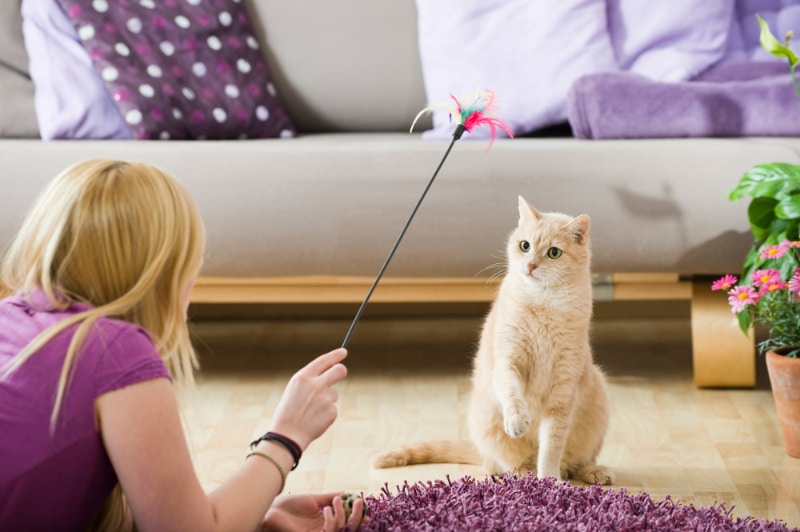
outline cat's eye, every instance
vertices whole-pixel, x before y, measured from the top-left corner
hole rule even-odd
[[[524,253],[525,253],[529,252],[531,248],[531,245],[528,241],[524,240],[519,242],[519,249]]]
[[[547,256],[552,259],[557,259],[562,256],[563,252],[562,250],[556,247],[550,247],[547,252]]]

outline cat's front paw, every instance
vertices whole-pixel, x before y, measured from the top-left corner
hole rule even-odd
[[[576,477],[586,483],[594,485],[594,484],[609,485],[613,484],[615,479],[613,472],[602,466],[596,465],[592,465],[581,469],[577,472]]]
[[[517,438],[525,434],[529,429],[531,420],[529,412],[525,409],[508,409],[508,411],[504,413],[504,430],[511,438]]]

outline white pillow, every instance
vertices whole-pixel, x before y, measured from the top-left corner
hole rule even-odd
[[[547,126],[567,122],[566,95],[574,79],[589,73],[618,70],[607,29],[605,0],[417,0],[419,45],[428,104],[447,103],[451,93],[459,97],[481,89],[493,90],[497,96],[497,117],[507,122],[516,135],[527,133]],[[454,127],[447,112],[433,111],[433,129],[425,133],[425,138],[449,138]],[[490,132],[485,128],[478,128],[471,135],[484,139]]]
[[[22,7],[24,41],[29,58],[30,74],[35,86],[35,108],[42,140],[100,138],[131,139],[132,135],[94,68],[90,57],[79,40],[76,30],[56,0],[23,0]]]
[[[679,0],[659,1],[637,0],[608,0],[608,28],[620,69],[642,75],[656,81],[676,82],[689,80],[720,60],[725,55],[734,18],[735,0]]]

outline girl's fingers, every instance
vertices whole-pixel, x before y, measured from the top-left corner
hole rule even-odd
[[[347,522],[348,527],[353,530],[357,530],[359,526],[362,522],[369,522],[365,514],[365,500],[359,496],[353,503],[351,515]]]
[[[347,350],[343,348],[338,348],[318,357],[305,366],[303,371],[307,371],[314,375],[321,375],[343,360],[347,355]]]
[[[328,530],[332,524],[331,530],[339,530],[344,527],[345,521],[345,516],[342,498],[341,495],[336,495],[331,502],[331,506],[326,506],[323,511],[325,529]]]
[[[342,364],[337,363],[326,371],[320,377],[326,386],[332,386],[345,378],[347,374],[347,368]]]
[[[330,532],[337,531],[340,527],[337,526],[332,507],[330,506],[325,506],[323,509],[323,530],[326,532]]]

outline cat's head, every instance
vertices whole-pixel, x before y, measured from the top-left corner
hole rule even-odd
[[[517,228],[511,232],[507,246],[508,273],[522,280],[526,284],[543,288],[564,286],[580,278],[585,278],[589,275],[590,259],[589,234],[590,230],[590,218],[586,214],[574,217],[558,213],[540,213],[520,195],[519,200],[519,220]]]

